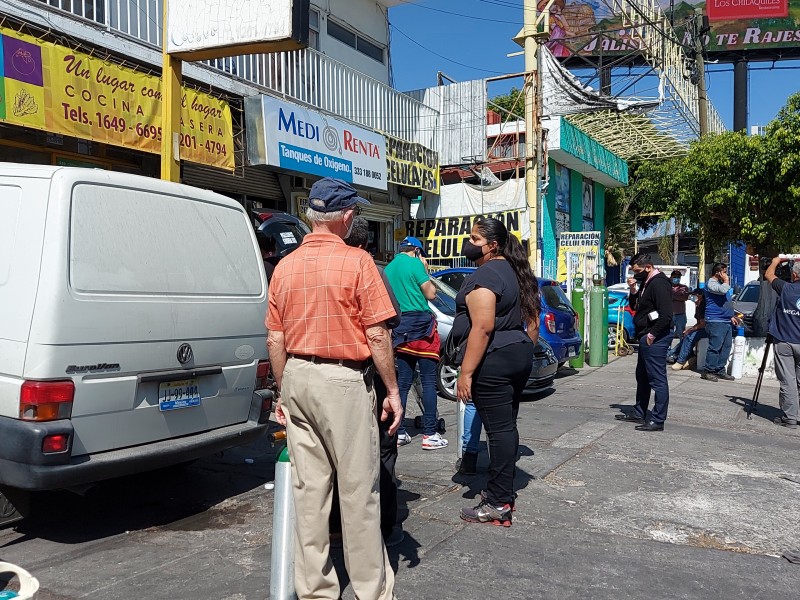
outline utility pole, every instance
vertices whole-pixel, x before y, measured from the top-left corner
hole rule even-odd
[[[162,53],[162,125],[161,148],[161,179],[180,183],[180,122],[182,98],[182,61],[167,53],[167,22],[168,0],[164,0],[163,4]]]
[[[523,35],[525,70],[525,130],[526,134],[525,153],[525,186],[530,226],[530,237],[528,246],[529,262],[533,271],[538,276],[542,274],[538,257],[538,204],[539,181],[538,170],[540,127],[539,120],[538,83],[539,75],[538,60],[538,47],[537,0],[523,0]]]
[[[707,95],[705,73],[704,58],[703,54],[704,50],[703,37],[706,33],[704,24],[703,14],[701,9],[697,9],[695,13],[695,34],[694,38],[695,48],[695,55],[697,72],[699,123],[701,138],[708,133],[708,122]],[[705,268],[705,243],[704,239],[705,233],[702,223],[700,226],[700,237],[698,245],[698,256],[699,260],[698,269],[698,280],[700,287],[704,287],[706,279]]]

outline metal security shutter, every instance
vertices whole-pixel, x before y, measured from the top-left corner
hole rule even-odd
[[[243,167],[243,171],[238,169],[233,174],[226,171],[189,163],[184,163],[183,168],[182,182],[188,185],[223,193],[242,194],[270,199],[283,203],[285,202],[276,173],[263,167],[249,166]]]

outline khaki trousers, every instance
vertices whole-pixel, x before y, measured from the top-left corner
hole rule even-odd
[[[295,589],[299,600],[337,600],[340,596],[340,585],[330,557],[329,520],[334,472],[338,479],[342,520],[342,533],[346,568],[357,600],[389,600],[394,598],[394,573],[389,562],[380,529],[379,464],[379,434],[374,414],[376,399],[373,389],[366,386],[361,372],[334,364],[315,364],[301,359],[289,358],[283,376],[281,393],[283,407],[287,417],[287,438],[290,456],[296,516]]]

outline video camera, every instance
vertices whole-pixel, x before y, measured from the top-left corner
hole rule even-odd
[[[780,262],[776,268],[775,273],[776,277],[786,282],[791,283],[792,281],[791,272],[795,259],[787,258]],[[773,259],[766,257],[762,257],[760,261],[760,267],[762,272],[766,270],[770,265]]]

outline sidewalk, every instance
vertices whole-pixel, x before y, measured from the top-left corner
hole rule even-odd
[[[588,368],[557,378],[555,392],[522,404],[519,420],[521,447],[517,483],[520,490],[512,528],[464,523],[459,517],[459,507],[474,504],[485,476],[463,477],[453,474],[456,457],[455,404],[440,399],[440,414],[447,420],[450,448],[423,452],[419,433],[413,443],[400,449],[398,464],[406,541],[389,551],[397,570],[397,598],[456,598],[460,600],[496,598],[797,598],[800,569],[777,557],[786,548],[800,546],[800,521],[795,517],[800,489],[800,465],[796,464],[800,433],[773,426],[770,419],[777,414],[777,382],[764,381],[759,410],[748,422],[741,406],[751,396],[755,379],[713,383],[701,380],[699,373],[670,371],[671,405],[664,433],[644,433],[612,419],[620,405],[633,403],[635,356],[616,359],[603,368]],[[483,447],[478,468],[485,474],[487,457]],[[409,419],[417,413],[416,403],[409,399]],[[353,598],[349,588],[342,597]]]

